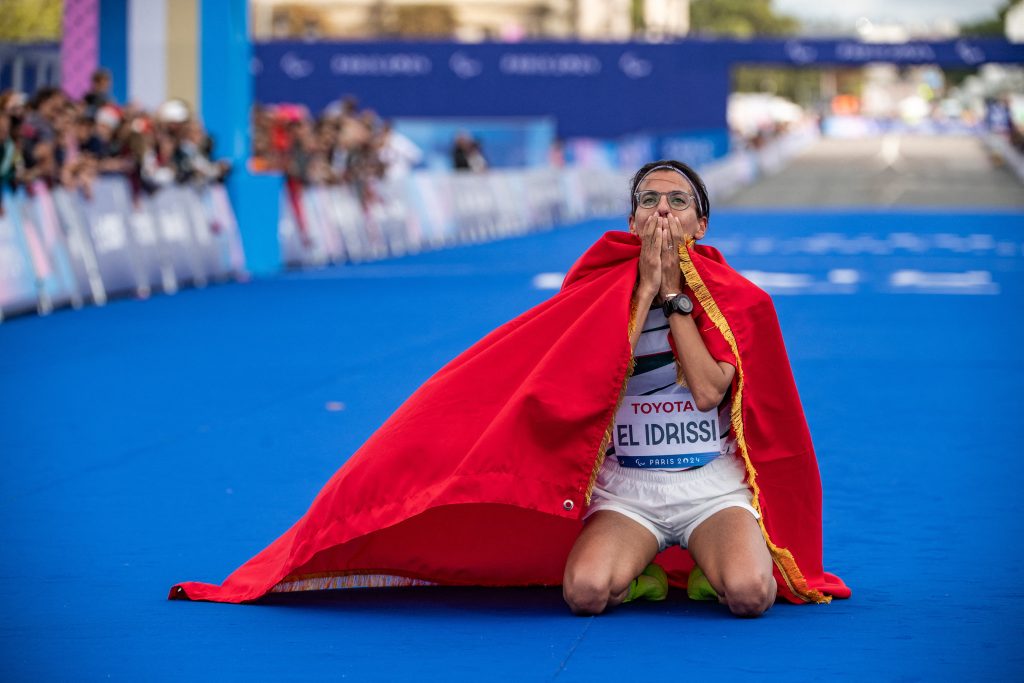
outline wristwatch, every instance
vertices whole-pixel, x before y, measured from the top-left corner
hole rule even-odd
[[[690,298],[685,294],[679,294],[671,295],[664,302],[662,307],[666,318],[675,312],[683,315],[689,315],[693,310],[693,304]]]

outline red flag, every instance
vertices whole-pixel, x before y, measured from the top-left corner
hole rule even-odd
[[[270,592],[368,586],[440,584],[502,586],[560,584],[568,553],[578,533],[632,363],[629,339],[631,297],[637,271],[639,239],[625,232],[608,232],[572,267],[559,294],[497,329],[448,364],[418,389],[324,486],[305,515],[292,528],[217,586],[193,582],[173,586],[169,598],[231,602],[252,601]],[[820,482],[814,455],[770,298],[727,266],[715,249],[696,247],[682,254],[686,278],[700,304],[737,351],[739,364],[734,392],[733,424],[763,519],[763,530],[775,558],[781,594],[795,602],[828,600],[828,595],[847,597],[850,590],[837,578],[821,570]],[[660,556],[675,584],[682,585],[691,562],[687,552],[672,547]]]

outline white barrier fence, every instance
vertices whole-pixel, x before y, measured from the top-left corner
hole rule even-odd
[[[417,171],[404,178],[375,185],[362,201],[358,189],[348,186],[309,186],[296,193],[285,187],[282,191],[279,231],[282,261],[290,267],[373,260],[449,246],[508,237],[604,215],[624,215],[628,210],[628,177],[624,172],[570,169],[534,169],[526,170],[498,170],[486,173],[452,173]]]
[[[552,168],[521,170],[498,170],[485,173],[457,173],[417,171],[405,178],[375,185],[364,205],[357,189],[349,186],[310,186],[297,190],[282,189],[278,230],[282,262],[290,268],[380,259],[448,246],[504,238],[602,216],[625,218],[629,209],[628,186],[629,172],[609,169]],[[773,141],[760,150],[735,153],[700,168],[713,200],[722,200],[763,175],[777,172],[792,158],[818,139],[817,127],[809,127]]]
[[[112,296],[147,297],[152,291],[173,292],[184,286],[200,286],[245,275],[245,260],[233,210],[224,187],[216,185],[200,188],[181,186],[165,188],[153,195],[132,197],[128,181],[120,177],[102,177],[95,182],[89,196],[59,188],[49,189],[41,181],[15,193],[5,193],[0,218],[0,320],[13,314],[35,311],[44,314],[60,306],[78,307],[86,303],[102,305]]]
[[[37,183],[27,190],[4,194],[4,211],[0,218],[0,317],[32,311],[47,313],[56,307],[103,303],[111,296],[147,297],[152,292],[173,292],[183,286],[204,286],[207,282],[244,277],[246,263],[235,215],[224,186],[164,188],[154,195],[132,196],[126,179],[106,176],[95,183],[90,197]],[[351,186],[310,186],[292,192],[282,183],[277,226],[281,263],[290,268],[380,259],[449,246],[509,237],[598,217],[613,217],[622,228],[629,209],[627,172],[608,169],[554,168],[470,173],[416,172],[400,180],[380,183],[363,197]],[[775,171],[817,139],[816,131],[804,130],[774,141],[760,150],[734,154],[700,168],[714,202]],[[245,229],[251,235],[273,228],[270,216]]]

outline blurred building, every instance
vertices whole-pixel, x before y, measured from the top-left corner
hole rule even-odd
[[[357,39],[375,37],[430,38],[456,39],[471,42],[487,40],[514,41],[532,39],[626,40],[640,35],[654,39],[684,36],[689,32],[689,0],[344,0],[252,0],[252,25],[255,39]]]
[[[1005,34],[1008,40],[1015,43],[1019,43],[1024,42],[1024,2],[1018,2],[1009,8],[1005,16]]]

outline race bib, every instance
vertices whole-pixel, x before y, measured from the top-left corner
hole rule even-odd
[[[613,438],[616,458],[622,467],[683,468],[705,465],[718,456],[721,450],[721,427],[717,407],[708,411],[698,411],[690,394],[663,396],[625,396],[616,414]]]

